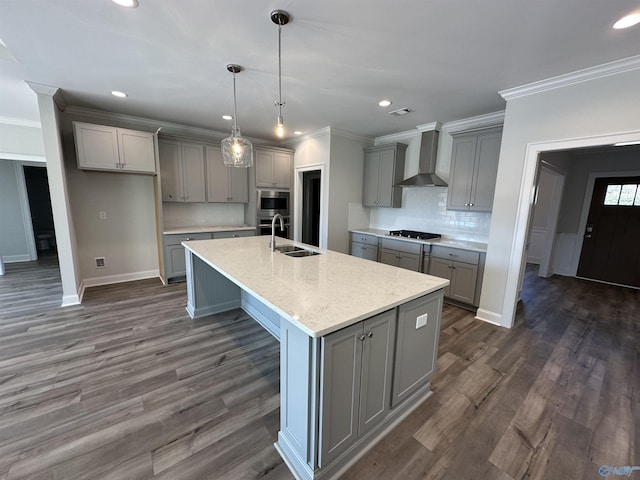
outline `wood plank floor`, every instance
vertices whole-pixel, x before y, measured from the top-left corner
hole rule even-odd
[[[279,344],[241,311],[190,321],[185,310],[185,284],[162,286],[157,279],[88,289],[82,306],[59,308],[61,288],[55,261],[6,265],[7,275],[0,277],[0,479],[293,479],[273,447],[279,423]],[[640,295],[635,291],[564,278],[539,279],[530,267],[515,328],[507,330],[474,320],[469,312],[447,305],[444,310],[437,373],[432,383],[433,395],[344,475],[347,479],[596,479],[600,465],[623,466],[640,464]]]

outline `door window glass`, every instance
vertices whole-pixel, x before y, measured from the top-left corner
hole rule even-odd
[[[607,188],[604,201],[604,205],[638,206],[640,206],[640,189],[638,184],[626,184],[624,185],[616,184],[614,185],[608,185]]]

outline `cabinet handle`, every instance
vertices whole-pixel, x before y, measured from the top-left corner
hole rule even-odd
[[[470,203],[469,206],[474,206],[474,203]]]
[[[459,257],[460,256],[452,253],[449,253],[450,256],[456,258],[457,258]]]
[[[191,239],[192,238],[188,237],[187,236],[186,241],[190,241]]]
[[[364,334],[363,334],[359,336],[360,341],[364,341],[366,337]]]
[[[367,333],[367,337],[370,338],[374,337],[373,336],[373,332],[371,331]]]
[[[237,238],[240,236],[237,234],[233,234],[232,236],[233,238]]]

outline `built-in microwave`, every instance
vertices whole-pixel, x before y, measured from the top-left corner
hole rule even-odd
[[[278,213],[285,217],[289,216],[289,200],[290,202],[289,192],[285,191],[267,190],[257,190],[257,217],[272,217],[277,213]]]
[[[271,235],[272,229],[272,218],[263,218],[257,217],[257,235]],[[284,238],[290,238],[290,228],[289,217],[283,217],[283,221],[285,229],[283,230],[280,229],[280,222],[278,221],[275,222],[275,235]]]

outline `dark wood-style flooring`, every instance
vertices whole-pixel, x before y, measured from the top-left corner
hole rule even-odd
[[[60,308],[60,281],[56,261],[6,265],[6,275],[0,278],[0,479],[289,479],[293,478],[273,447],[279,425],[279,343],[241,311],[190,321],[185,310],[185,284],[162,285],[156,279],[88,289],[82,306]],[[507,330],[474,320],[471,313],[449,305],[444,308],[437,372],[432,384],[434,394],[345,474],[347,479],[597,479],[600,465],[623,466],[640,464],[640,301],[639,292],[566,278],[539,279],[530,267],[515,328]]]

